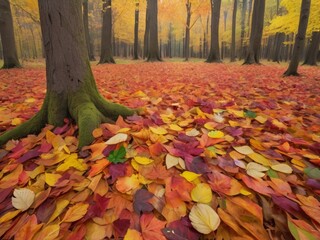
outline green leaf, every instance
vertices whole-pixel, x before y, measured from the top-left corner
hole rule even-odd
[[[311,178],[316,179],[320,179],[320,170],[317,168],[313,168],[309,167],[304,169],[304,173]]]
[[[125,158],[126,152],[126,150],[124,146],[121,146],[119,149],[111,151],[108,157],[108,160],[113,163],[122,163],[126,161],[127,159]]]
[[[245,108],[244,113],[245,117],[252,118],[256,118],[257,116],[258,115],[254,112],[250,110],[246,110]]]
[[[270,169],[267,171],[267,175],[271,178],[279,178],[278,174],[277,173],[277,172],[272,169]]]

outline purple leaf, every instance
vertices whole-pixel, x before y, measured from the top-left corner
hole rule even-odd
[[[29,151],[22,156],[18,159],[18,162],[21,163],[25,162],[33,158],[35,158],[41,155],[41,152],[37,151],[41,148],[39,147],[38,147],[34,149]]]
[[[133,205],[134,211],[139,214],[141,213],[139,212],[151,212],[153,209],[154,208],[152,204],[149,203],[149,199],[151,199],[154,195],[147,190],[145,189],[138,189],[134,196],[133,203]]]
[[[186,217],[184,217],[179,220],[170,223],[167,228],[162,229],[162,232],[168,240],[197,240],[200,238],[200,234],[196,231],[193,228],[191,224],[189,219]]]
[[[47,198],[45,202],[41,204],[37,210],[36,215],[38,220],[41,222],[47,223],[53,213],[56,208],[55,199],[53,198]]]
[[[119,238],[120,237],[124,237],[127,231],[130,226],[130,220],[128,219],[117,219],[117,220],[113,222],[113,225],[114,229],[116,232]]]
[[[109,183],[113,184],[119,177],[122,177],[126,175],[126,173],[127,167],[125,163],[122,163],[118,164],[111,164],[109,167],[109,172],[111,176],[111,182]]]
[[[319,190],[320,190],[320,182],[318,180],[314,179],[309,179],[306,181],[306,185],[314,189]]]
[[[272,195],[272,198],[273,202],[285,211],[299,218],[303,215],[303,212],[298,203],[295,202],[285,197],[281,196]]]
[[[210,172],[207,165],[204,161],[202,157],[198,156],[193,158],[190,160],[186,159],[185,164],[186,162],[186,169],[189,171],[194,172],[199,174],[203,174],[209,172]]]

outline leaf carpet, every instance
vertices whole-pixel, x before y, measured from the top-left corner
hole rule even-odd
[[[55,128],[48,126],[38,135],[31,135],[23,139],[10,141],[0,149],[0,239],[134,239],[155,240],[170,239],[320,239],[320,169],[320,69],[316,67],[299,67],[303,76],[283,78],[284,66],[240,66],[232,64],[179,63],[140,63],[133,64],[93,66],[93,71],[100,91],[105,98],[131,107],[143,109],[143,114],[125,119],[120,118],[113,124],[103,124],[93,132],[95,143],[77,152],[77,127],[67,119],[65,126]],[[41,67],[9,70],[0,70],[0,133],[20,124],[34,114],[41,106],[45,91],[45,70]]]

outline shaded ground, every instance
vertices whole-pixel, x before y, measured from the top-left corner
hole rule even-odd
[[[133,107],[144,107],[145,115],[141,117],[135,116],[124,121],[120,118],[115,125],[105,124],[95,131],[96,142],[79,153],[73,154],[76,150],[76,127],[68,123],[64,127],[53,130],[49,125],[39,136],[31,136],[20,141],[11,141],[0,150],[0,238],[8,239],[14,236],[19,239],[27,235],[39,239],[46,235],[63,236],[67,239],[83,238],[96,239],[124,237],[130,239],[179,239],[199,239],[205,232],[199,225],[203,224],[211,233],[205,236],[209,239],[280,239],[301,238],[315,239],[320,238],[320,205],[319,201],[320,185],[320,68],[302,67],[298,70],[303,76],[282,78],[285,67],[277,66],[241,66],[233,64],[180,63],[140,63],[92,66],[100,90],[107,99]],[[0,132],[19,124],[30,117],[40,108],[45,92],[45,74],[43,66],[35,66],[27,69],[0,70]],[[12,206],[13,189],[28,188],[37,195],[26,211],[18,210]],[[191,209],[201,208],[203,202],[219,214],[217,231],[213,223],[200,213],[197,220],[190,216]]]

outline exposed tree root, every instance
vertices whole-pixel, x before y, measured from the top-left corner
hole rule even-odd
[[[105,99],[98,94],[88,95],[75,94],[74,96],[69,98],[67,105],[63,103],[67,101],[63,97],[55,96],[47,97],[41,109],[34,117],[15,128],[6,132],[0,136],[0,146],[12,139],[18,139],[26,136],[30,134],[38,134],[47,123],[56,126],[61,126],[64,122],[64,118],[71,118],[75,120],[79,128],[79,135],[78,137],[79,141],[78,148],[80,149],[84,146],[91,144],[94,139],[92,133],[95,128],[99,127],[100,124],[106,122],[114,122],[120,115],[126,117],[134,114],[135,110],[130,109],[122,105],[106,101]]]

